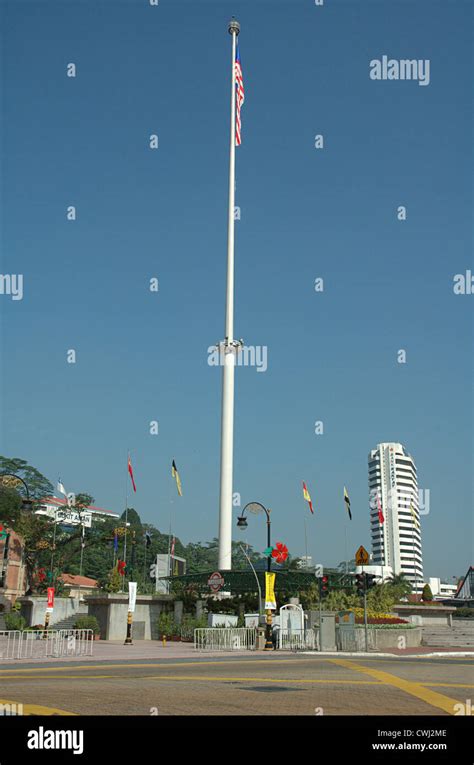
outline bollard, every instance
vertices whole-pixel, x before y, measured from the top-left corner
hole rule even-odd
[[[163,635],[162,638],[162,643],[163,647],[166,647],[166,635]]]
[[[124,642],[124,645],[131,645],[132,643],[132,612],[128,610],[127,623],[127,631],[126,638]]]

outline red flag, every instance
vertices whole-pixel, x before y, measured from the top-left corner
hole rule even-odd
[[[380,502],[380,500],[378,494],[377,495],[378,517],[380,524],[383,524],[385,519],[383,514],[382,509]]]
[[[125,574],[125,570],[126,564],[124,561],[118,560],[117,563],[117,570],[120,576],[124,576]]]
[[[136,486],[135,484],[133,470],[131,460],[129,455],[128,457],[128,471],[130,475],[134,492],[136,492]]]

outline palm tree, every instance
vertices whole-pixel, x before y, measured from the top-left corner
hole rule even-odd
[[[399,574],[392,574],[389,579],[387,583],[389,586],[394,588],[397,590],[399,598],[407,597],[412,591],[412,585],[403,573]]]

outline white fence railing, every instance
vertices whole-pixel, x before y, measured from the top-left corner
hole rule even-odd
[[[318,650],[318,633],[313,629],[300,629],[280,628],[278,632],[278,647],[282,650]]]
[[[43,659],[49,657],[57,658],[67,656],[93,656],[93,631],[89,629],[62,629],[60,630],[37,630],[25,631],[13,630],[0,632],[0,660]]]
[[[256,628],[196,628],[194,631],[194,646],[196,650],[203,651],[225,651],[248,650],[255,650],[257,633]]]

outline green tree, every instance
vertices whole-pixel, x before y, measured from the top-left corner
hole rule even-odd
[[[425,585],[422,592],[422,601],[427,602],[429,602],[433,600],[433,596],[432,591],[429,584],[425,584]]]
[[[368,591],[367,598],[367,605],[370,610],[386,613],[390,611],[393,606],[398,599],[398,595],[394,587],[389,584],[380,584]]]
[[[24,480],[28,487],[29,495],[31,499],[39,500],[51,495],[53,491],[53,484],[35,468],[28,464],[25,460],[18,458],[11,458],[0,456],[0,474],[5,473],[17,475]],[[23,485],[19,484],[17,488],[18,492],[23,498],[27,495]]]

